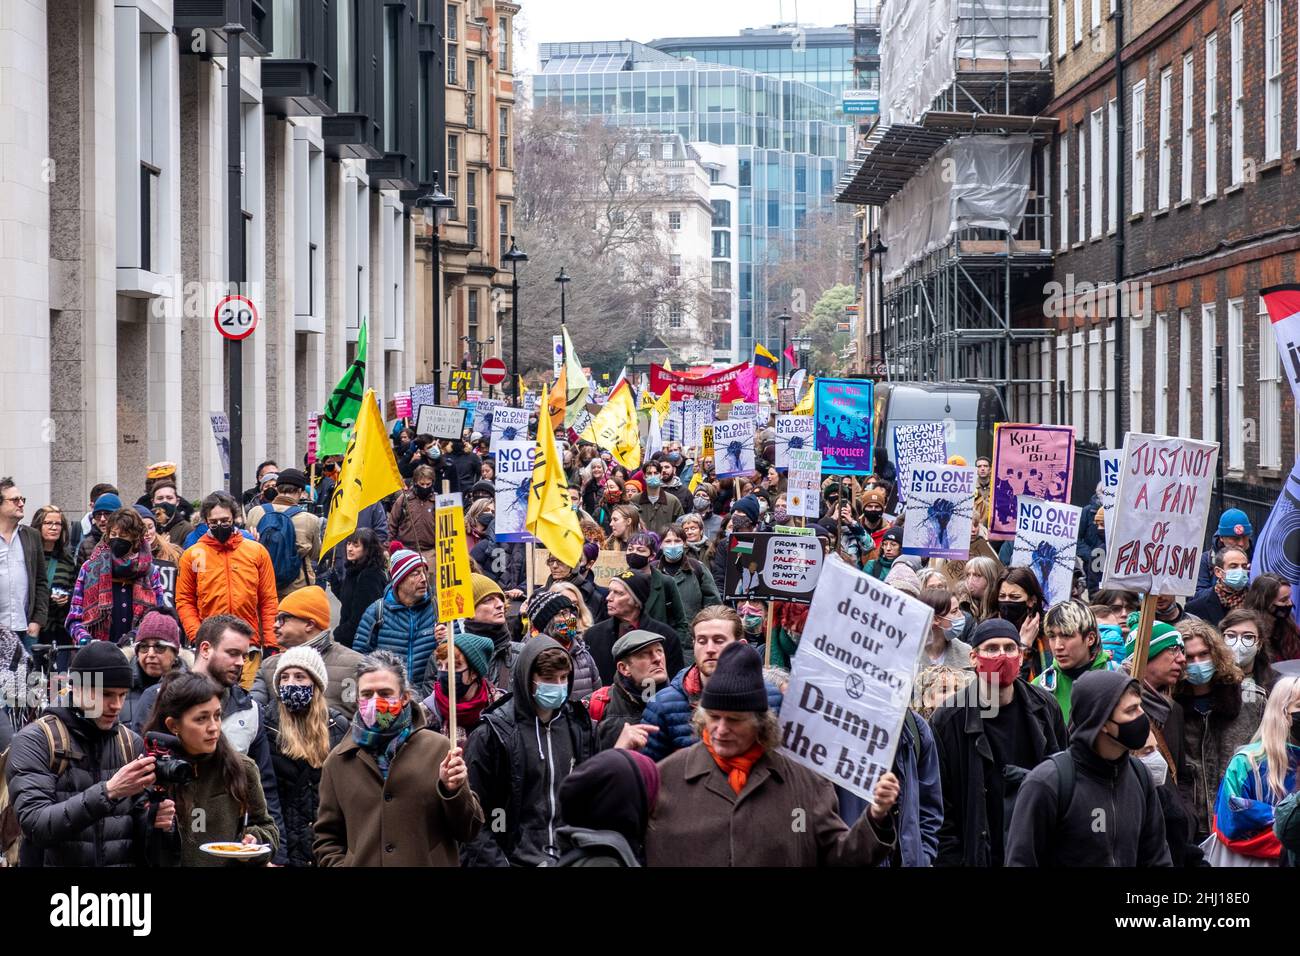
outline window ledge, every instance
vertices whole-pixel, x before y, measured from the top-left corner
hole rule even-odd
[[[1277,158],[1266,162],[1258,167],[1257,174],[1264,174],[1280,170],[1282,166],[1282,160],[1280,156]]]
[[[1080,240],[1072,244],[1071,249],[1074,250],[1080,250],[1084,248],[1087,242]]]
[[[1189,198],[1190,199],[1184,199],[1175,204],[1174,209],[1180,209],[1190,207],[1192,204],[1193,200]]]
[[[1231,185],[1224,190],[1224,194],[1225,196],[1234,194],[1241,191],[1244,187],[1245,183],[1243,181]]]
[[[1142,220],[1145,214],[1140,212],[1131,214],[1127,218],[1127,222],[1132,223]]]
[[[1088,242],[1092,243],[1096,243],[1102,241],[1103,236],[1099,235],[1091,236]]]
[[[1254,473],[1257,477],[1261,477],[1269,479],[1278,480],[1283,477],[1283,473],[1279,468],[1260,466],[1255,469]]]
[[[1155,210],[1151,214],[1153,219],[1155,219],[1167,215],[1171,208],[1167,206],[1166,207]]]
[[[1217,194],[1204,197],[1199,200],[1199,205],[1202,207],[1214,202],[1218,198]]]

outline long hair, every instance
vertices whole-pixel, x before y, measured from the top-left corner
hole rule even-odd
[[[1255,773],[1259,772],[1258,758],[1262,755],[1267,763],[1268,788],[1274,799],[1267,801],[1275,804],[1287,795],[1285,779],[1289,764],[1287,745],[1290,739],[1291,729],[1290,709],[1300,695],[1300,677],[1282,677],[1274,685],[1268,697],[1263,717],[1250,745],[1239,751],[1247,756]]]
[[[315,769],[319,769],[332,749],[329,740],[329,717],[325,691],[314,679],[315,691],[310,706],[305,713],[295,713],[281,706],[279,726],[280,738],[278,746],[282,755],[294,760],[302,760]],[[278,680],[275,693],[278,697]]]
[[[357,562],[356,567],[358,571],[368,567],[375,567],[387,574],[388,568],[388,553],[386,549],[380,546],[377,536],[373,530],[368,528],[359,528],[346,540],[345,544],[356,542],[362,546],[363,550],[362,558]]]
[[[592,615],[576,585],[567,580],[552,582],[548,589],[550,591],[563,594],[573,602],[576,608],[580,627],[584,632],[593,625]]]
[[[1224,641],[1218,629],[1204,621],[1189,616],[1175,625],[1175,629],[1183,636],[1184,644],[1195,637],[1204,641],[1210,653],[1215,672],[1212,682],[1219,684],[1240,685],[1243,679],[1243,674],[1236,662],[1233,654]],[[1175,693],[1180,693],[1186,690],[1189,686],[1184,677],[1175,689]]]
[[[627,543],[638,533],[644,530],[639,509],[635,504],[622,503],[613,508],[612,514],[622,515],[629,524],[626,539],[621,539],[612,533],[607,540],[607,544],[611,544],[614,550],[623,551],[627,550]]]
[[[1272,574],[1261,574],[1250,585],[1240,607],[1260,613],[1266,623],[1266,630],[1260,632],[1267,658],[1271,662],[1288,659],[1290,649],[1300,637],[1300,632],[1291,616],[1279,620],[1273,614],[1273,606],[1281,589],[1287,582]]]
[[[1036,576],[1032,570],[1026,567],[1014,567],[1006,570],[1002,575],[993,585],[990,604],[995,607],[999,600],[1000,591],[1003,584],[1010,584],[1018,586],[1024,590],[1030,602],[1033,606],[1030,613],[1044,614],[1045,610],[1045,601],[1043,592]]]
[[[997,561],[986,555],[977,555],[967,560],[963,570],[963,574],[976,573],[982,576],[987,582],[986,593],[979,595],[968,593],[968,599],[978,622],[989,618],[991,609],[996,607],[996,591],[1002,572],[1001,567]]]
[[[55,515],[59,517],[62,526],[59,537],[55,543],[52,553],[57,557],[66,557],[70,539],[70,525],[66,514],[57,505],[49,504],[38,509],[31,520],[30,525],[41,533],[43,520],[49,515]]]
[[[187,711],[221,697],[221,688],[205,674],[172,669],[162,677],[154,708],[144,728],[144,732],[156,731],[173,734],[164,721],[169,717],[179,723]],[[228,742],[223,731],[218,740],[216,750],[211,759],[223,778],[227,792],[235,799],[241,813],[250,811],[250,800],[244,768],[238,754]],[[190,819],[189,787],[180,789],[176,796],[177,819],[183,822]]]

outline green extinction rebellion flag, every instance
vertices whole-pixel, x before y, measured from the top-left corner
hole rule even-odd
[[[334,390],[320,418],[317,455],[321,456],[345,454],[354,423],[360,411],[365,379],[368,320],[363,320],[358,334],[356,357]]]

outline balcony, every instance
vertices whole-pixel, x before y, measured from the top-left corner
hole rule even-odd
[[[226,0],[175,0],[173,10],[173,28],[177,34],[186,40],[180,44],[181,53],[188,54],[226,55],[226,36],[222,29],[227,23]],[[268,0],[240,0],[240,23],[246,28],[241,37],[241,53],[259,57],[268,55],[273,45],[272,27]],[[196,50],[188,35],[196,29],[208,30],[205,46]]]
[[[337,14],[332,15],[328,0],[303,0],[295,5],[275,0],[273,7],[273,31],[276,38],[271,55],[262,62],[262,85],[264,101],[270,109],[286,115],[315,117],[335,112],[334,74],[337,67]]]
[[[358,15],[355,21],[346,23],[348,35],[339,34],[335,41],[336,67],[330,71],[335,77],[333,106],[338,112],[322,115],[322,136],[328,155],[335,158],[378,159],[384,155],[382,123],[383,113],[382,61],[383,5],[375,3],[357,5]]]

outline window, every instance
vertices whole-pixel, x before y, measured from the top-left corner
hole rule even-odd
[[[499,68],[503,71],[510,72],[510,56],[509,23],[507,17],[499,17],[497,30],[498,56]]]
[[[726,259],[730,257],[731,244],[730,239],[730,232],[722,230],[715,230],[712,234],[712,254],[713,258]]]
[[[720,170],[715,167],[709,167],[708,172],[708,179],[711,184],[715,184],[720,182]]]
[[[397,118],[398,104],[397,77],[399,65],[398,49],[400,29],[400,9],[394,6],[384,6],[383,33],[384,50],[383,65],[383,137],[386,151],[395,152],[398,148],[398,127]]]
[[[1217,441],[1217,427],[1215,408],[1218,386],[1215,358],[1216,334],[1216,304],[1202,304],[1201,351],[1201,439],[1207,441]]]
[[[458,44],[451,41],[451,33],[449,30],[446,57],[446,84],[449,86],[454,86],[459,84],[458,73]],[[454,21],[449,20],[449,25]]]
[[[1118,181],[1119,149],[1118,134],[1117,101],[1111,98],[1108,105],[1107,186],[1108,191],[1107,202],[1107,216],[1108,232],[1113,233],[1117,230],[1118,212]]]
[[[467,334],[472,343],[478,341],[479,323],[479,292],[475,289],[470,289],[467,294]]]
[[[1281,406],[1282,396],[1279,355],[1275,335],[1263,298],[1259,297],[1258,303],[1259,399],[1259,466],[1263,468],[1281,468]]]
[[[1090,235],[1094,238],[1101,237],[1103,228],[1102,182],[1103,178],[1103,111],[1099,109],[1091,113],[1090,124],[1091,173],[1090,182]]]
[[[711,285],[713,289],[731,289],[731,266],[729,262],[712,262],[712,278]]]
[[[672,278],[680,278],[681,274],[682,258],[681,254],[670,254],[669,276]]]
[[[1093,31],[1099,30],[1101,23],[1101,0],[1092,0],[1091,7],[1091,24]]]
[[[681,211],[670,211],[668,214],[668,219],[669,229],[673,231],[680,231],[682,224]]]
[[[1069,249],[1069,174],[1068,133],[1059,137],[1058,144],[1059,172],[1059,203],[1060,237],[1059,248],[1063,251]]]
[[[1188,53],[1183,57],[1182,78],[1182,140],[1180,156],[1181,185],[1180,192],[1180,201],[1188,201],[1192,198],[1193,148],[1193,114],[1194,66],[1192,53]]]
[[[1169,342],[1167,313],[1162,312],[1155,315],[1155,380],[1153,392],[1153,407],[1154,413],[1153,430],[1156,435],[1166,435],[1168,426],[1169,364],[1168,360]]]
[[[1192,339],[1190,311],[1184,309],[1179,312],[1179,337],[1178,342],[1179,376],[1178,429],[1179,437],[1191,438],[1192,385],[1191,381],[1192,359],[1191,343]]]
[[[1104,389],[1106,448],[1115,448],[1119,442],[1116,433],[1116,393],[1115,348],[1116,325],[1112,323],[1105,328],[1104,341],[1105,382]]]
[[[643,228],[649,229],[653,227],[653,212],[649,210],[641,210],[638,214],[639,220]]]
[[[502,203],[498,207],[499,256],[504,257],[510,246],[510,239],[509,216],[510,210],[508,204]]]
[[[1145,164],[1145,80],[1134,85],[1132,89],[1132,160],[1131,181],[1132,195],[1131,214],[1141,214],[1144,209]]]
[[[1073,40],[1075,46],[1078,46],[1082,41],[1083,9],[1083,0],[1074,0],[1074,7]]]
[[[322,252],[324,245],[324,177],[325,161],[324,154],[313,146],[308,139],[294,137],[292,150],[293,194],[295,313],[300,320],[323,319],[324,279]]]
[[[664,161],[670,161],[674,159],[674,147],[673,142],[669,141],[661,144],[661,159]]]
[[[466,85],[465,106],[466,126],[471,129],[476,129],[477,95],[477,58],[466,57],[466,74],[465,81]]]
[[[669,327],[673,329],[678,329],[682,328],[683,322],[683,310],[679,303],[674,302],[669,305]]]
[[[1075,427],[1077,435],[1086,434],[1085,425],[1085,348],[1083,332],[1077,332],[1072,335],[1070,354],[1071,362],[1070,377],[1071,399],[1070,421]]]
[[[459,221],[459,185],[460,179],[459,172],[460,168],[459,153],[459,135],[449,134],[447,138],[447,179],[446,194],[457,204],[450,208],[448,220]]]
[[[1157,209],[1167,209],[1170,202],[1170,190],[1172,147],[1172,70],[1167,68],[1160,75],[1159,126],[1158,188]]]
[[[1243,64],[1243,12],[1239,9],[1231,18],[1230,47],[1230,143],[1231,181],[1234,185],[1244,181],[1244,87],[1242,74]]]
[[[510,108],[506,106],[499,106],[498,125],[498,167],[507,168],[511,167],[510,156]]]
[[[1265,100],[1265,162],[1281,157],[1282,66],[1281,45],[1281,0],[1265,0],[1264,60]]]
[[[1205,197],[1217,195],[1217,35],[1211,34],[1205,40]]]
[[[1087,131],[1082,124],[1076,127],[1078,146],[1078,222],[1077,237],[1078,241],[1083,241],[1088,232],[1087,215],[1088,217],[1086,186],[1088,179],[1089,170],[1087,162],[1087,144],[1086,139]]]
[[[1129,375],[1130,431],[1143,432],[1142,398],[1143,336],[1144,328],[1137,323],[1130,323]]]
[[[720,227],[730,227],[731,205],[729,200],[716,199],[712,203],[712,225]]]
[[[466,173],[466,203],[467,241],[471,247],[478,247],[479,243],[478,229],[479,225],[477,189],[478,178],[476,172],[471,171]]]
[[[1057,0],[1057,50],[1058,58],[1063,58],[1067,50],[1067,7],[1066,0]]]
[[[1227,348],[1228,352],[1228,407],[1227,411],[1229,440],[1227,465],[1229,469],[1240,470],[1244,468],[1244,418],[1245,414],[1244,329],[1243,300],[1239,298],[1228,300]]]
[[[448,3],[446,7],[446,35],[448,40],[454,41],[458,40],[458,28],[459,4]]]
[[[1102,352],[1101,329],[1095,326],[1088,332],[1088,426],[1087,430],[1088,440],[1100,445],[1102,440],[1102,393],[1101,386]]]
[[[1068,337],[1063,334],[1056,337],[1056,381],[1063,383],[1070,378],[1069,363],[1070,350]],[[1051,423],[1065,424],[1070,412],[1065,406],[1065,396],[1064,389],[1060,389],[1052,398],[1052,413],[1055,417]]]

